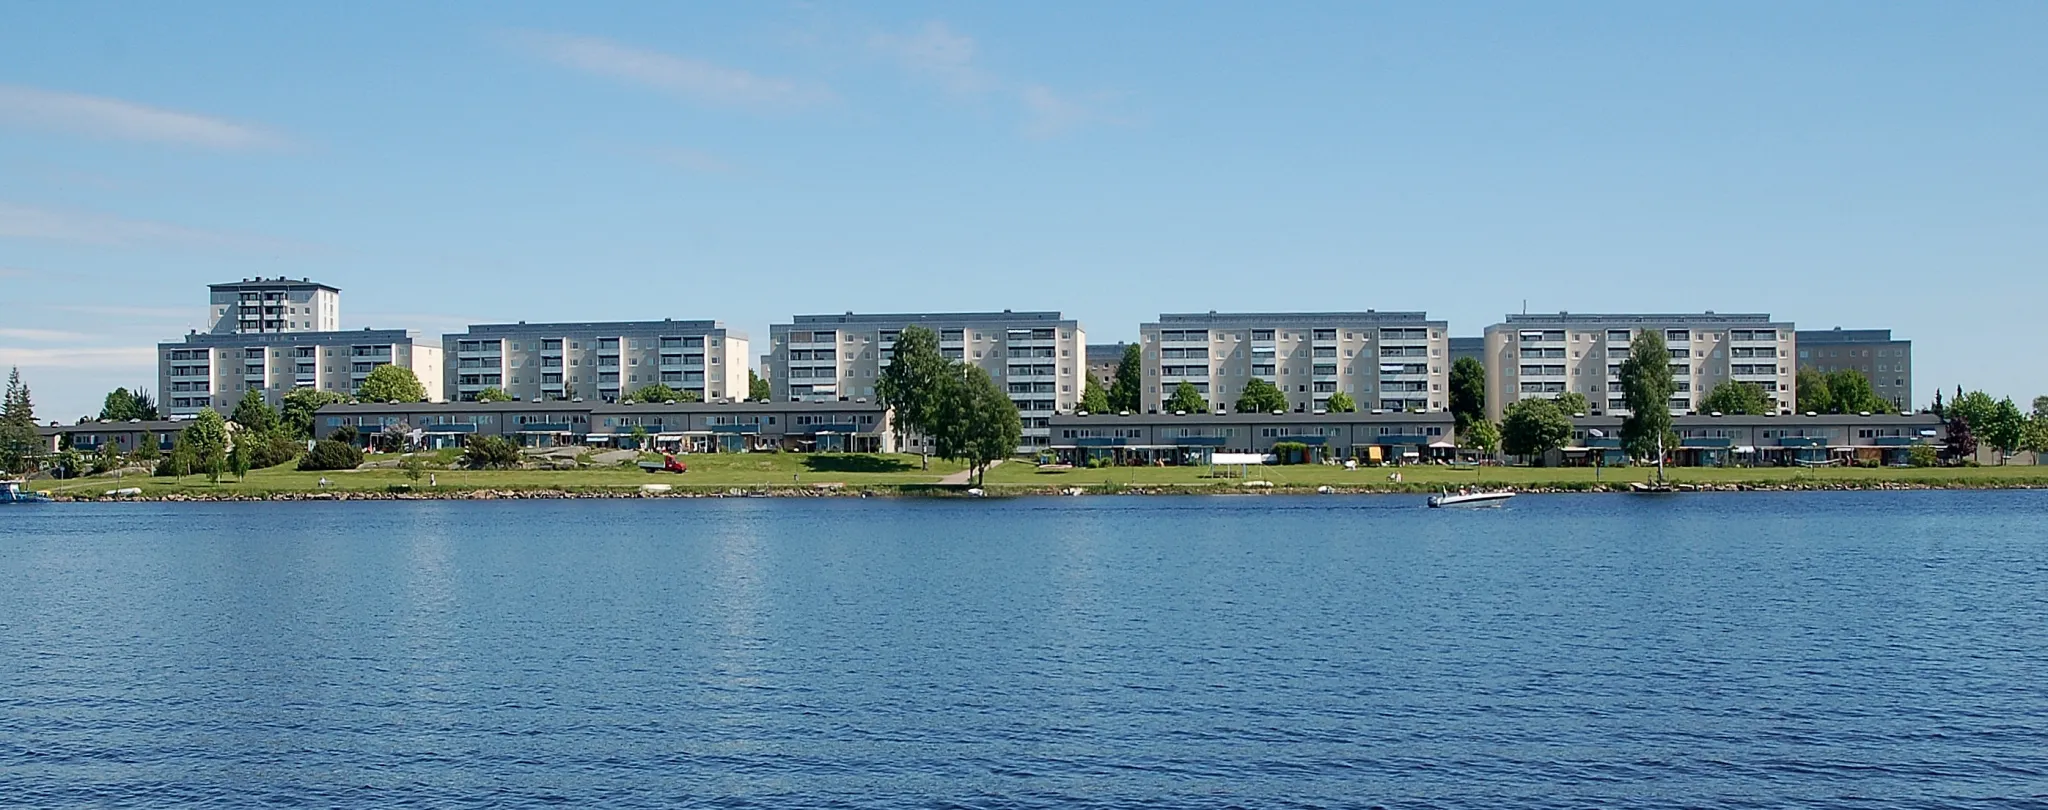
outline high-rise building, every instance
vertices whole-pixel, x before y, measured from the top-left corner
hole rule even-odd
[[[257,278],[211,285],[208,334],[248,334],[339,331],[340,292],[338,288],[304,279],[294,280],[280,277],[275,279]]]
[[[305,388],[353,395],[374,367],[389,364],[409,369],[418,377],[431,402],[441,398],[441,349],[401,329],[368,329],[352,331],[339,330],[340,289],[306,279],[295,280],[279,277],[209,285],[208,331],[188,333],[182,340],[158,344],[159,376],[158,400],[163,411],[173,417],[189,417],[208,407],[226,413],[250,390],[261,391],[272,406],[280,405],[284,393]]]
[[[1802,330],[1797,332],[1797,368],[1825,372],[1851,369],[1861,372],[1870,380],[1874,391],[1903,411],[1913,409],[1912,341],[1893,338],[1890,329],[1863,329],[1845,330],[1838,327],[1830,330]]]
[[[770,326],[770,350],[763,355],[761,371],[777,401],[865,400],[874,398],[876,382],[892,356],[893,345],[904,328],[915,324],[936,332],[942,355],[983,367],[1018,406],[1024,427],[1023,449],[1049,445],[1048,420],[1056,412],[1073,411],[1082,390],[1086,341],[1082,325],[1055,312],[1005,312],[798,315],[789,323]]]
[[[1512,315],[1485,330],[1486,404],[1489,418],[1499,420],[1507,405],[1521,399],[1557,396],[1569,392],[1583,394],[1594,411],[1612,413],[1627,411],[1618,373],[1635,337],[1648,329],[1663,333],[1676,386],[1669,408],[1674,415],[1687,413],[1718,384],[1729,381],[1755,383],[1778,402],[1779,411],[1789,413],[1796,401],[1794,351],[1797,345],[1793,323],[1773,320],[1768,314],[1706,314],[1591,314],[1569,313]]]
[[[447,358],[444,386],[454,401],[473,401],[485,388],[495,388],[524,401],[578,399],[611,402],[626,394],[656,383],[696,395],[702,402],[748,398],[748,339],[713,320],[663,320],[659,321],[484,324],[469,325],[466,332],[443,336],[443,348]]]
[[[1106,388],[1113,384],[1117,370],[1129,344],[1120,342],[1112,344],[1090,344],[1085,347],[1087,372],[1095,377],[1099,383]]]
[[[1263,379],[1284,391],[1292,412],[1324,410],[1331,395],[1345,392],[1361,410],[1444,410],[1449,366],[1447,324],[1419,312],[1366,312],[1161,314],[1159,321],[1140,325],[1145,375],[1140,397],[1145,412],[1159,412],[1182,381],[1192,384],[1213,410],[1231,408],[1249,380]]]

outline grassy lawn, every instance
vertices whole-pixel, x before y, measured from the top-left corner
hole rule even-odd
[[[1595,484],[1595,469],[1507,467],[1459,468],[1427,465],[1349,470],[1329,464],[1251,467],[1248,478],[1269,481],[1279,487],[1311,488],[1325,485],[1349,488],[1383,488],[1415,491],[1462,485],[1529,487],[1588,487]],[[1934,485],[1981,486],[2030,484],[2048,487],[2048,465],[1968,468],[1666,468],[1666,478],[1678,483],[1713,484],[1803,484],[1899,482]],[[1002,464],[986,476],[990,488],[1057,487],[1237,487],[1237,479],[1208,478],[1208,467],[1129,467],[1042,471],[1022,462]],[[1599,470],[1600,483],[1644,481],[1654,476],[1653,467],[1606,468]],[[1403,479],[1398,485],[1388,477],[1398,471]]]
[[[667,484],[680,490],[807,486],[836,483],[851,487],[932,484],[963,466],[933,458],[930,471],[921,471],[919,457],[912,455],[824,454],[756,454],[700,454],[677,457],[691,468],[684,474],[644,472],[635,467],[552,470],[481,471],[429,469],[439,490],[511,489],[608,490],[630,491],[644,484]],[[412,481],[398,468],[376,468],[347,471],[299,472],[286,465],[250,473],[244,482],[225,475],[219,484],[208,483],[204,476],[187,476],[182,480],[131,475],[118,479],[109,476],[63,481],[37,480],[31,488],[62,494],[98,494],[121,487],[139,487],[149,496],[182,493],[192,495],[225,494],[259,495],[315,491],[384,492],[395,486],[429,491],[427,476]],[[395,461],[396,455],[373,455],[366,462]],[[326,488],[317,484],[323,477],[330,482]]]

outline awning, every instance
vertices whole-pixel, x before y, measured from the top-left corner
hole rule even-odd
[[[1429,443],[1428,447],[1439,449],[1456,449],[1456,445],[1454,443],[1442,441]]]
[[[1742,454],[1752,454],[1756,452],[1756,448],[1753,446],[1738,446],[1732,449],[1735,453]]]

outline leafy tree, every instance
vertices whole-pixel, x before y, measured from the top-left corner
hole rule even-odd
[[[2023,449],[2036,454],[2038,463],[2038,456],[2048,452],[2048,413],[2034,414],[2027,422],[2023,444]]]
[[[356,427],[351,425],[343,425],[328,434],[327,439],[343,443],[352,447],[356,446],[360,433]]]
[[[463,452],[460,459],[464,466],[474,469],[516,469],[522,464],[518,445],[509,439],[503,437],[481,434],[472,434],[465,438]]]
[[[423,477],[426,466],[424,459],[418,454],[410,454],[403,457],[400,461],[400,466],[407,478],[412,481],[417,481]]]
[[[936,444],[940,456],[969,463],[978,486],[988,466],[1015,453],[1022,439],[1021,419],[1015,405],[984,369],[970,364],[955,362],[940,387],[934,414]]]
[[[271,409],[261,391],[252,389],[245,394],[233,412],[231,419],[238,427],[246,431],[269,432],[278,426],[279,417],[275,411]]]
[[[1644,330],[1633,341],[1627,359],[1622,363],[1619,376],[1630,415],[1624,419],[1621,431],[1622,444],[1634,458],[1656,457],[1660,481],[1662,473],[1664,441],[1671,432],[1670,400],[1675,388],[1668,350],[1662,335],[1657,330]]]
[[[315,418],[318,410],[327,405],[346,402],[347,398],[339,393],[300,387],[283,395],[281,420],[282,426],[292,437],[303,440],[315,439]]]
[[[1450,374],[1450,388],[1449,407],[1456,421],[1456,430],[1461,436],[1473,423],[1485,419],[1485,372],[1483,364],[1477,358],[1463,357],[1453,363]]]
[[[1968,420],[1962,416],[1954,413],[1954,408],[1950,407],[1951,416],[1947,419],[1945,427],[1944,454],[1951,464],[1961,464],[1976,454],[1978,443],[1972,431]]]
[[[701,396],[692,390],[676,389],[658,382],[649,384],[633,391],[621,398],[621,402],[636,402],[646,404],[658,404],[672,402],[684,403],[701,401]]]
[[[426,390],[412,370],[392,364],[382,364],[375,367],[358,387],[357,399],[368,402],[421,402],[426,400]]]
[[[1356,402],[1349,394],[1342,392],[1336,392],[1331,395],[1326,402],[1325,409],[1330,413],[1352,413],[1358,410]]]
[[[1999,452],[2000,464],[2004,463],[2006,457],[2026,444],[2029,425],[2028,420],[2011,398],[2007,397],[1997,402],[1981,431],[1984,440]]]
[[[1869,379],[1860,371],[1853,369],[1841,369],[1827,374],[1828,408],[1821,413],[1853,414],[1865,412],[1874,413],[1885,413],[1895,411],[1897,406],[1876,394]]]
[[[1460,445],[1470,449],[1475,449],[1490,454],[1498,451],[1502,442],[1502,431],[1491,421],[1483,418],[1472,423],[1460,437]]]
[[[146,421],[153,421],[162,418],[158,410],[155,399],[148,389],[139,387],[132,392],[131,397],[134,407],[134,418]]]
[[[210,480],[217,483],[220,475],[227,467],[230,437],[225,418],[211,408],[202,409],[180,435],[180,441],[190,448],[193,463],[193,471],[207,474]]]
[[[1579,392],[1565,392],[1552,399],[1560,411],[1568,415],[1591,413],[1592,408],[1590,402],[1584,394]]]
[[[1939,417],[1946,418],[1945,409],[1941,391],[1937,389],[1934,396],[1934,399],[1930,407],[1930,412]]]
[[[2042,395],[2034,398],[2032,402],[2032,415],[2037,418],[2048,418],[2048,395]]]
[[[362,452],[351,445],[330,439],[316,441],[309,451],[299,458],[297,470],[305,471],[354,470],[363,463]]]
[[[183,475],[192,473],[196,465],[194,450],[181,431],[171,452],[163,458],[153,474],[160,477],[169,476],[181,480]]]
[[[1923,444],[1914,444],[1908,450],[1909,464],[1914,467],[1933,467],[1939,462],[1939,455],[1933,447]]]
[[[748,399],[755,401],[764,402],[772,398],[772,389],[768,381],[762,378],[750,368],[748,374],[749,378]]]
[[[1968,424],[1972,436],[1979,439],[1988,438],[1987,434],[1998,409],[1998,402],[1982,391],[1971,391],[1965,394],[1959,391],[1956,397],[1948,406],[1948,413],[1951,418],[1959,418]]]
[[[1507,453],[1520,456],[1539,456],[1551,450],[1561,448],[1571,437],[1572,423],[1551,399],[1533,398],[1518,401],[1507,407],[1499,433],[1501,445]]]
[[[1697,410],[1708,413],[1716,412],[1729,415],[1764,415],[1772,412],[1772,400],[1759,384],[1735,381],[1724,381],[1713,388],[1699,404]]]
[[[1813,369],[1800,369],[1796,374],[1795,380],[1797,400],[1796,409],[1802,413],[1837,413],[1834,407],[1827,374]]]
[[[1170,413],[1176,412],[1197,413],[1205,412],[1208,406],[1198,390],[1190,382],[1183,380],[1176,388],[1173,394],[1163,405],[1163,411]]]
[[[135,461],[147,463],[159,461],[162,456],[158,435],[153,432],[146,432],[140,436],[135,449],[131,455]]]
[[[238,481],[245,481],[247,473],[251,467],[251,444],[245,441],[240,441],[235,443],[227,456],[227,469],[236,476]]]
[[[90,464],[92,474],[102,474],[112,471],[121,464],[120,455],[115,451],[113,442],[104,442],[96,450]]]
[[[937,334],[924,326],[910,325],[901,330],[893,346],[891,360],[881,373],[876,389],[878,400],[892,409],[894,426],[900,447],[906,438],[912,431],[935,439],[938,431],[936,416],[944,385],[948,382],[951,363],[941,353]]]
[[[1110,409],[1118,412],[1127,411],[1138,412],[1142,405],[1143,365],[1142,349],[1136,344],[1128,344],[1124,350],[1108,393]]]
[[[477,392],[474,396],[474,401],[481,403],[515,401],[514,397],[497,386],[488,386]]]
[[[31,394],[27,385],[21,382],[18,368],[11,370],[5,390],[4,399],[0,399],[0,471],[19,474],[28,472],[36,457],[44,448],[43,440],[37,432]]]
[[[1095,414],[1111,413],[1112,409],[1108,392],[1092,372],[1086,374],[1083,393],[1079,405],[1079,410]]]
[[[98,419],[110,421],[124,421],[143,418],[134,396],[124,387],[118,387],[104,397],[103,406]]]
[[[1247,381],[1234,407],[1237,413],[1264,413],[1272,411],[1286,411],[1288,404],[1285,394],[1275,385],[1262,379],[1254,377]]]
[[[234,443],[238,451],[246,449],[249,469],[265,469],[287,463],[297,457],[304,447],[304,443],[291,437],[281,430],[259,432],[244,431],[236,434]]]

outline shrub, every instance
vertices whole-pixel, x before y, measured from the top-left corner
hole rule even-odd
[[[1908,452],[1909,463],[1914,467],[1934,467],[1940,462],[1936,449],[1929,445],[1919,444],[1911,447]]]
[[[297,470],[304,471],[349,470],[359,467],[363,460],[361,452],[352,446],[333,440],[322,440],[315,443],[312,449],[300,458]]]
[[[517,444],[503,437],[473,434],[466,438],[461,460],[464,465],[472,469],[512,469],[520,466],[520,452]]]
[[[304,445],[279,429],[257,433],[246,433],[237,438],[237,446],[246,448],[250,469],[265,469],[290,462],[300,454]]]

